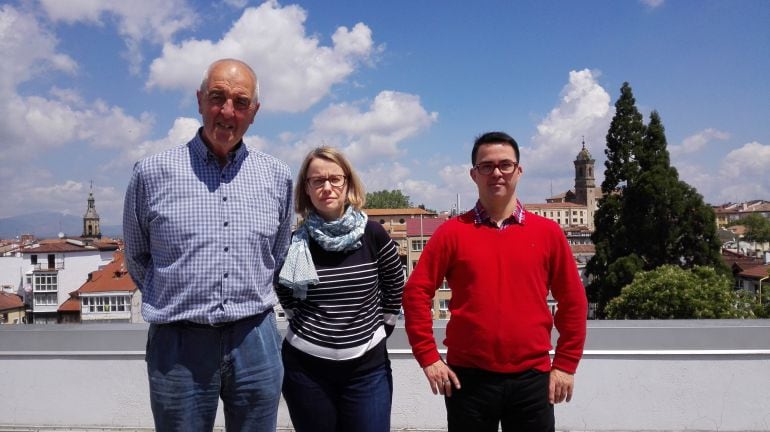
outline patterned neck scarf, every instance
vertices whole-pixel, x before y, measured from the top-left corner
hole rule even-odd
[[[368,218],[363,212],[354,209],[349,205],[342,217],[336,220],[328,222],[313,211],[293,235],[286,260],[279,274],[279,283],[290,288],[294,291],[293,296],[300,299],[306,298],[307,287],[318,283],[319,281],[308,245],[308,240],[310,236],[326,251],[335,252],[356,250],[362,246],[361,238],[363,235]]]

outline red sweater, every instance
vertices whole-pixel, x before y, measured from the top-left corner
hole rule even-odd
[[[405,287],[403,299],[407,334],[415,357],[423,368],[440,359],[432,329],[431,305],[433,296],[445,277],[453,293],[449,308],[451,315],[446,331],[447,363],[454,366],[469,367],[504,373],[525,371],[533,368],[547,373],[552,367],[574,374],[582,354],[586,332],[587,299],[570,248],[560,227],[552,221],[528,212],[522,224],[516,223],[501,230],[487,225],[474,223],[474,211],[442,223],[427,244]],[[554,323],[560,333],[552,365],[549,355],[552,328]],[[558,311],[554,320],[547,304],[549,287],[558,304]]]

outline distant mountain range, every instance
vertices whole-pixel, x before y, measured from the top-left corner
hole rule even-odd
[[[55,238],[61,232],[70,237],[77,237],[81,235],[83,231],[83,221],[82,217],[52,212],[37,212],[6,218],[0,218],[0,239],[11,239],[23,234],[31,234],[38,238]],[[111,226],[101,225],[101,229],[103,236],[112,237],[122,237],[122,226]]]

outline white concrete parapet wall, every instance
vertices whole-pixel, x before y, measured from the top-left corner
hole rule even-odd
[[[770,320],[702,321],[616,321],[590,322],[586,353],[576,376],[575,394],[572,403],[556,406],[557,429],[563,431],[770,431]],[[113,324],[105,325],[0,326],[0,386],[4,395],[0,401],[0,430],[150,430],[152,426],[143,353],[146,325]],[[389,342],[394,378],[392,430],[446,430],[443,398],[432,395],[421,370],[409,352],[402,329],[398,328]],[[291,424],[283,402],[279,412],[279,430],[291,430]],[[443,336],[443,323],[438,322],[435,330],[439,341]],[[224,424],[221,409],[216,424],[221,428]]]

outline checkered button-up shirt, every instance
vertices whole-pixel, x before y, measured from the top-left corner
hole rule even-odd
[[[473,209],[474,213],[474,222],[477,224],[485,224],[491,227],[502,229],[517,223],[524,224],[526,212],[525,214],[524,207],[518,199],[516,201],[516,206],[512,214],[503,220],[499,226],[491,220],[490,216],[479,200],[478,199]]]
[[[142,312],[146,322],[163,323],[184,320],[212,324],[232,321],[260,313],[274,306],[277,301],[273,288],[274,279],[284,260],[290,238],[292,181],[289,169],[283,162],[240,143],[236,150],[230,153],[228,163],[222,168],[201,140],[200,132],[186,144],[146,158],[135,165],[125,198],[123,225],[128,270],[142,293]]]

